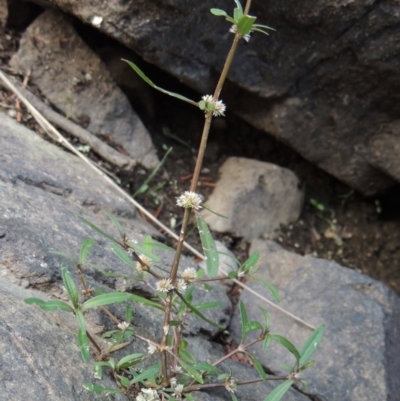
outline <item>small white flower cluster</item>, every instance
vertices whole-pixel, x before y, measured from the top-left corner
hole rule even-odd
[[[145,272],[143,271],[148,271],[152,264],[153,263],[151,259],[145,255],[141,254],[140,253],[139,257],[142,262],[143,263],[137,262],[136,265],[136,270],[140,273]]]
[[[236,25],[232,25],[232,26],[229,31],[232,33],[236,34],[238,33],[237,28],[237,26]],[[246,42],[249,42],[250,38],[251,38],[250,34],[246,34],[243,38]]]
[[[141,389],[141,391],[136,398],[136,401],[156,401],[160,400],[159,396],[156,390],[150,389]]]
[[[117,326],[121,331],[126,331],[127,327],[128,328],[130,324],[124,321],[124,322],[119,323]]]
[[[196,269],[192,267],[189,267],[184,270],[181,276],[184,281],[188,283],[189,282],[191,282],[196,279],[197,275]]]
[[[181,279],[178,279],[176,283],[176,288],[179,293],[184,294],[187,288],[187,284],[185,280]]]
[[[176,378],[172,378],[170,381],[171,386],[174,390],[174,391],[173,395],[175,399],[180,399],[182,398],[182,394],[184,387],[182,384],[178,384]]]
[[[159,280],[156,284],[156,291],[163,292],[167,293],[174,289],[174,287],[171,282],[171,279],[167,278],[169,279],[163,279]]]
[[[214,117],[223,116],[226,109],[226,107],[222,101],[220,100],[215,101],[212,95],[205,95],[201,97],[203,98],[202,99],[205,103],[205,110],[209,110],[208,105],[213,105],[213,115]]]
[[[177,200],[177,205],[184,208],[191,208],[197,210],[201,209],[202,198],[201,195],[200,195],[195,192],[189,191],[185,191],[185,193],[178,197]]]
[[[237,387],[237,385],[234,379],[232,378],[231,378],[225,382],[225,387],[229,392],[234,393]]]
[[[148,347],[148,353],[151,355],[159,351],[159,350],[158,346],[153,344],[149,344]]]

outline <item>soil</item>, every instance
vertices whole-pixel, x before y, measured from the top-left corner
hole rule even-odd
[[[373,199],[366,199],[332,177],[317,168],[290,149],[263,132],[258,131],[228,112],[226,118],[214,119],[201,177],[199,191],[207,198],[218,179],[218,169],[228,156],[247,157],[279,165],[295,172],[302,182],[304,191],[304,205],[300,219],[289,226],[281,228],[277,240],[284,248],[303,255],[307,254],[335,261],[379,280],[400,294],[400,195],[400,186],[381,196]],[[195,150],[198,145],[202,129],[203,116],[191,106],[155,93],[154,100],[156,113],[150,117],[143,109],[141,117],[151,134],[161,159],[168,147],[173,147],[163,167],[151,182],[148,189],[136,197],[148,210],[156,214],[162,222],[178,232],[181,218],[174,199],[189,187],[196,156]],[[0,109],[42,135],[45,135],[11,92],[0,89]],[[0,34],[0,67],[9,73],[8,62],[12,54],[17,50],[20,31],[4,29]],[[140,188],[150,173],[141,168],[128,175],[111,167],[109,171],[119,177],[122,186],[132,194]],[[200,99],[200,95],[190,90],[152,66],[148,66],[152,78],[169,89],[193,99]],[[246,242],[227,233],[215,236],[232,249],[241,261],[245,258],[249,246]],[[193,223],[187,240],[199,249]],[[88,153],[94,161],[101,162],[95,154]],[[79,145],[76,140],[71,139],[74,144]],[[226,102],[229,109],[229,98]]]

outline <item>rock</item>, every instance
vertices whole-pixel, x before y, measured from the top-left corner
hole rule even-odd
[[[289,145],[304,157],[365,195],[372,195],[393,185],[397,176],[390,171],[390,178],[356,150],[358,145],[369,146],[369,139],[378,132],[383,124],[390,124],[399,119],[397,108],[400,79],[398,72],[398,37],[400,30],[397,2],[366,0],[342,1],[323,0],[295,4],[290,0],[273,0],[267,3],[261,1],[253,3],[250,13],[257,16],[257,21],[275,28],[268,38],[260,34],[253,34],[249,44],[241,44],[229,75],[229,81],[221,95],[229,110],[237,113],[258,129],[265,131]],[[176,0],[165,2],[130,2],[124,3],[114,0],[105,4],[99,0],[88,2],[64,0],[35,0],[43,4],[54,5],[90,24],[97,17],[102,19],[97,28],[133,49],[148,61],[167,71],[202,94],[211,93],[228,52],[233,37],[228,32],[230,24],[223,19],[210,15],[209,9],[216,6],[215,1],[208,0],[191,4]],[[217,6],[232,15],[234,4],[232,0],[220,0]],[[392,164],[397,162],[396,155],[390,155]],[[387,142],[385,148],[390,150],[391,142]],[[398,141],[396,133],[391,140]]]
[[[358,401],[381,400],[399,401],[400,370],[400,300],[394,293],[379,282],[332,262],[290,253],[271,241],[252,241],[250,252],[260,251],[259,276],[278,287],[282,300],[280,306],[315,326],[322,324],[326,325],[325,336],[320,347],[314,355],[316,365],[303,373],[309,387],[308,392],[324,400]],[[300,349],[311,331],[281,313],[243,292],[241,300],[246,304],[249,321],[260,318],[260,306],[268,310],[271,317],[271,332],[284,335]],[[262,364],[275,372],[280,371],[279,364],[270,361],[293,364],[292,360],[278,343],[273,343],[265,353],[259,346],[254,347],[254,352],[259,358]],[[231,324],[231,330],[236,339],[240,339],[240,328],[239,317],[237,312]],[[267,292],[264,286],[257,282],[247,283],[254,290],[263,294]]]
[[[0,29],[1,29],[5,28],[8,16],[8,7],[7,0],[0,0]]]
[[[302,193],[297,177],[289,170],[271,164],[249,159],[230,157],[220,168],[221,177],[207,203],[210,209],[228,218],[223,218],[205,209],[202,214],[205,220],[209,224],[211,229],[220,232],[229,232],[236,236],[250,240],[261,237],[274,237],[281,224],[287,224],[298,219],[300,214],[302,203]]]
[[[34,306],[25,305],[22,300],[29,297],[68,299],[60,277],[60,264],[69,262],[49,253],[52,249],[68,253],[77,257],[83,240],[94,237],[97,243],[89,253],[88,262],[102,266],[107,272],[132,277],[132,268],[122,262],[110,251],[108,242],[80,221],[77,216],[81,215],[109,234],[117,237],[118,233],[112,222],[99,212],[107,207],[117,217],[129,237],[140,241],[147,235],[162,241],[157,231],[137,218],[133,207],[78,158],[45,141],[33,132],[22,126],[4,114],[0,113],[0,220],[0,317],[2,333],[0,349],[4,350],[0,367],[0,388],[5,389],[0,396],[0,400],[52,401],[56,400],[103,400],[107,397],[95,396],[82,389],[84,382],[97,383],[91,373],[91,367],[80,362],[79,350],[76,344],[76,321],[67,313],[44,313]],[[133,322],[136,334],[159,341],[163,312],[133,303]],[[206,294],[199,288],[194,293],[194,304],[212,299],[224,302],[228,307],[203,310],[208,319],[226,325],[230,316],[230,303],[223,289],[215,284],[211,293]],[[85,276],[90,287],[106,291],[127,284],[99,273],[96,269],[85,267]],[[218,329],[191,316],[188,319],[187,335],[208,337],[216,335]],[[95,335],[113,327],[103,313],[90,313],[87,317],[89,330]],[[147,344],[135,338],[130,345],[112,355],[117,359],[128,354],[147,351]],[[130,284],[128,292],[153,295],[152,291],[142,285]],[[157,252],[161,259],[160,266],[171,266],[173,252]],[[117,318],[124,319],[124,308],[119,306],[112,309]],[[193,266],[194,262],[187,257],[181,256],[182,267]],[[74,279],[78,283],[75,269],[69,268]],[[107,378],[103,385],[112,385],[112,381]],[[127,397],[116,396],[110,399],[123,400]],[[69,374],[72,365],[76,370]],[[156,363],[151,357],[148,363]]]
[[[155,167],[159,162],[149,134],[141,121],[132,108],[128,100],[112,79],[107,69],[100,59],[81,39],[64,14],[54,11],[47,11],[42,14],[30,25],[21,39],[18,53],[14,55],[10,63],[16,69],[25,75],[30,70],[30,80],[39,87],[42,92],[52,104],[66,115],[82,125],[94,134],[113,141],[118,145],[123,147],[130,156],[149,168]]]
[[[98,400],[126,400],[125,396],[120,395],[112,396],[96,396],[83,388],[84,383],[95,382],[89,365],[82,361],[76,341],[76,331],[77,327],[74,317],[66,313],[56,312],[49,313],[27,305],[22,301],[29,297],[45,297],[37,291],[27,290],[21,288],[0,277],[0,321],[0,343],[1,355],[0,382],[2,390],[0,396],[0,401],[19,400],[33,401]],[[115,388],[113,381],[105,374],[103,385],[108,387]]]

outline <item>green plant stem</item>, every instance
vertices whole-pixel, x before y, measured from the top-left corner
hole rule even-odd
[[[102,350],[101,348],[94,339],[88,331],[86,331],[86,334],[88,338],[97,351],[100,357],[102,354]]]
[[[205,121],[193,176],[191,183],[190,190],[194,192],[196,191],[206,148],[209,133],[213,116],[211,111],[207,111],[205,114]],[[168,359],[167,352],[164,348],[166,347],[167,343],[168,328],[169,324],[172,305],[172,299],[173,293],[171,292],[168,296],[165,311],[163,326],[163,332],[161,344],[162,350],[162,354],[161,358],[162,362],[163,387],[169,385],[168,368]],[[175,284],[181,254],[183,249],[185,236],[190,216],[191,209],[186,208],[184,214],[183,221],[173,262],[170,275],[171,284]],[[231,65],[240,39],[240,35],[236,34],[230,50],[228,54],[222,71],[214,93],[214,100],[218,100],[221,91]],[[249,11],[251,0],[247,0],[245,10]]]

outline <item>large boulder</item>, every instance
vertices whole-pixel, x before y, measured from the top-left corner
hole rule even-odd
[[[314,326],[326,324],[325,337],[313,357],[316,362],[316,366],[305,371],[303,375],[309,386],[307,392],[318,396],[316,400],[367,401],[371,400],[390,401],[400,401],[400,377],[398,373],[400,367],[400,300],[398,296],[382,284],[368,277],[333,262],[295,254],[284,250],[277,244],[271,241],[256,240],[252,242],[250,252],[259,251],[260,257],[258,276],[275,285],[279,290],[282,300],[280,306]],[[271,319],[271,332],[285,335],[299,350],[310,334],[310,330],[282,313],[243,292],[241,299],[247,306],[248,320],[260,320],[260,306],[269,311]],[[273,361],[293,365],[294,360],[286,350],[275,341],[266,352],[257,344],[253,350],[263,365],[276,373],[281,372],[281,366]],[[239,341],[241,337],[240,318],[237,312],[231,324],[232,335]],[[259,282],[253,281],[247,284],[254,290],[268,297],[266,288]]]
[[[258,21],[277,28],[268,38],[259,34],[254,34],[249,44],[241,44],[222,96],[228,107],[256,127],[287,143],[304,157],[364,194],[372,195],[393,185],[394,179],[399,181],[397,154],[391,149],[398,146],[399,138],[397,105],[399,100],[399,51],[400,19],[397,1],[351,0],[312,0],[295,4],[290,0],[273,0],[266,2],[259,0],[252,3],[251,14],[258,16]],[[212,1],[124,2],[113,0],[106,3],[98,0],[73,1],[69,0],[37,0],[41,4],[56,5],[87,23],[95,23],[98,29],[115,38],[141,55],[148,61],[157,65],[204,94],[212,92],[233,37],[228,33],[229,25],[223,18],[216,18],[209,13],[209,8],[218,7],[231,13],[235,3],[231,0]]]

